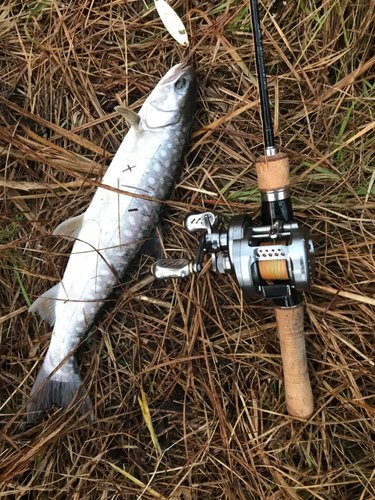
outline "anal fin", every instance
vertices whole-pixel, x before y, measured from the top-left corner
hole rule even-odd
[[[61,285],[61,283],[58,283],[33,302],[33,303],[29,308],[28,312],[35,312],[39,314],[42,318],[44,320],[52,326],[54,325],[55,321],[55,312],[56,300],[58,296]]]

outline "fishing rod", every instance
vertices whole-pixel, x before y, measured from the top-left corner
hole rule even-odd
[[[186,230],[191,233],[200,232],[195,260],[181,259],[160,259],[153,265],[152,272],[155,278],[181,278],[202,271],[205,254],[212,254],[212,269],[223,274],[234,273],[246,298],[262,296],[273,301],[281,351],[284,376],[286,407],[291,416],[307,419],[312,415],[314,408],[312,391],[308,371],[304,327],[304,311],[301,293],[310,289],[314,278],[314,248],[308,230],[294,220],[290,191],[289,163],[286,155],[278,152],[275,146],[263,54],[262,39],[257,0],[250,0],[264,140],[264,155],[256,159],[255,164],[261,198],[261,226],[255,226],[249,214],[233,216],[227,226],[223,218],[210,212],[188,215],[184,222]]]

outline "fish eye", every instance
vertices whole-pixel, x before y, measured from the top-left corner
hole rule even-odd
[[[183,89],[187,86],[188,82],[186,77],[185,76],[181,76],[176,82],[175,84],[175,88],[178,90],[182,90]]]

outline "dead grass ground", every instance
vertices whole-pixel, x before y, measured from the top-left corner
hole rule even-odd
[[[364,500],[375,498],[374,256],[374,99],[375,93],[374,0],[351,2],[344,0],[289,0],[280,3],[275,23],[262,7],[264,46],[278,143],[291,160],[295,216],[310,227],[316,250],[317,280],[312,292],[305,295],[308,356],[317,411],[307,424],[285,415],[281,362],[271,304],[262,300],[244,303],[234,278],[212,274],[207,267],[201,277],[175,283],[159,282],[133,287],[149,273],[150,260],[143,259],[129,284],[81,352],[81,369],[96,405],[96,422],[93,426],[57,410],[33,429],[24,428],[25,405],[38,365],[48,346],[51,328],[27,312],[27,305],[61,278],[70,246],[49,235],[59,222],[84,210],[96,189],[89,180],[99,180],[127,129],[112,108],[123,100],[137,108],[165,72],[183,53],[166,33],[153,8],[138,0],[3,1],[0,7],[0,67],[1,249],[0,452],[0,497],[10,499],[209,499],[277,499]],[[245,213],[259,215],[259,201],[253,160],[262,150],[258,95],[254,82],[255,66],[248,2],[237,0],[226,3],[191,0],[174,4],[189,28],[200,87],[195,129],[181,181],[163,221],[167,251],[170,256],[192,256],[197,241],[182,229],[181,222],[188,211],[207,208],[226,214]],[[159,457],[150,438],[137,400],[143,385],[164,453]],[[139,485],[113,468],[112,463],[141,481]]]

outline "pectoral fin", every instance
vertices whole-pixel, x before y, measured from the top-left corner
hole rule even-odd
[[[52,235],[59,235],[66,238],[66,239],[77,238],[82,227],[83,223],[84,214],[74,217],[63,222],[57,226]]]
[[[132,110],[127,107],[122,105],[123,106],[116,106],[114,109],[126,120],[128,124],[136,129],[138,129],[140,118],[138,114]]]

